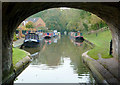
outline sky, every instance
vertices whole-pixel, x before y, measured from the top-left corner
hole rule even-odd
[[[61,10],[69,9],[71,8],[64,7],[60,7]]]

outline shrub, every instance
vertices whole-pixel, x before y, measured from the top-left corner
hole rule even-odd
[[[13,41],[16,41],[17,40],[16,33],[14,31]]]

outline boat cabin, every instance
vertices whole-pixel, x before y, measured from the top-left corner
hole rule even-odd
[[[38,34],[34,33],[29,33],[25,35],[25,40],[28,39],[34,39],[38,40],[39,38]]]

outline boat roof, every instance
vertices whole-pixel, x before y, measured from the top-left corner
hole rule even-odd
[[[37,33],[27,33],[26,35],[32,34],[37,35],[39,34]]]

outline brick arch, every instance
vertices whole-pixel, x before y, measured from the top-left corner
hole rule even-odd
[[[108,25],[112,33],[113,45],[113,56],[118,59],[120,54],[119,51],[120,46],[119,43],[120,37],[119,39],[120,30],[119,28],[120,26],[118,22],[118,17],[120,17],[119,4],[119,3],[115,2],[117,3],[91,3],[81,2],[83,3],[77,2],[72,3],[68,2],[51,2],[53,3],[47,2],[40,2],[34,3],[36,2],[30,3],[32,2],[26,3],[21,2],[17,3],[13,3],[15,2],[7,3],[7,2],[2,4],[2,22],[2,69],[3,75],[4,77],[9,76],[5,74],[8,74],[13,71],[12,68],[12,43],[13,33],[21,22],[28,17],[40,11],[51,8],[64,7],[74,8],[78,9],[82,9],[86,11],[88,11],[95,14],[99,17],[103,19]]]

